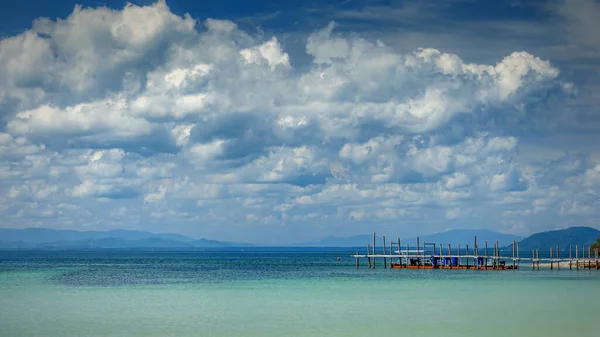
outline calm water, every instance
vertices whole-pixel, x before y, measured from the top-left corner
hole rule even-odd
[[[0,336],[382,336],[386,334],[414,336],[544,336],[595,335],[598,317],[597,306],[600,301],[600,271],[531,271],[526,268],[520,271],[414,270],[369,270],[364,263],[358,271],[347,252],[322,253],[303,251],[265,252],[247,250],[234,252],[0,252]]]

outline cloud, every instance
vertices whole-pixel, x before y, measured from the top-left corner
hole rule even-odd
[[[336,32],[334,22],[306,36],[305,51],[311,58],[310,64],[299,65],[277,36],[251,35],[231,21],[208,19],[202,21],[173,14],[163,0],[148,6],[127,5],[122,9],[76,7],[66,19],[39,18],[27,32],[0,40],[0,98],[5,122],[0,138],[0,190],[9,196],[4,225],[30,226],[44,212],[48,225],[73,227],[78,222],[94,227],[112,217],[124,225],[165,231],[164,226],[175,223],[173,230],[253,240],[259,237],[245,236],[256,225],[273,227],[272,240],[298,234],[313,226],[326,235],[349,220],[349,232],[361,232],[364,224],[391,223],[400,218],[428,232],[445,219],[465,219],[465,226],[478,226],[482,217],[494,220],[488,225],[513,229],[508,215],[523,213],[556,183],[556,173],[586,185],[592,195],[599,189],[591,159],[582,160],[577,168],[524,168],[514,158],[519,151],[520,135],[512,130],[536,119],[537,107],[562,98],[568,87],[556,65],[524,51],[509,52],[495,64],[469,63],[457,55],[423,47],[403,54],[381,42]],[[565,214],[583,213],[585,200],[565,206]],[[569,193],[555,195],[558,204]],[[31,201],[39,204],[30,212]],[[506,203],[517,209],[504,210]]]

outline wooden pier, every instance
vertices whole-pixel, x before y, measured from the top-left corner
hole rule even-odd
[[[493,244],[491,256],[489,253],[487,240],[485,240],[482,255],[475,236],[472,254],[467,244],[463,255],[460,244],[454,251],[450,244],[445,245],[428,242],[421,242],[418,236],[416,240],[416,247],[411,248],[408,243],[402,248],[400,237],[396,241],[390,240],[388,250],[386,252],[386,239],[382,237],[382,248],[378,254],[376,247],[376,233],[373,233],[373,245],[367,244],[366,253],[361,255],[359,251],[352,255],[356,260],[356,269],[360,266],[359,259],[367,259],[369,268],[375,269],[377,265],[377,259],[383,259],[383,268],[398,269],[461,269],[484,270],[516,270],[521,269],[523,263],[531,264],[531,270],[539,270],[539,267],[559,270],[562,268],[571,270],[600,269],[599,249],[592,251],[590,246],[582,246],[582,257],[579,256],[579,245],[575,246],[575,255],[573,255],[573,246],[569,247],[569,258],[560,256],[561,249],[557,246],[549,249],[549,257],[540,257],[540,249],[533,249],[531,257],[520,257],[519,242],[513,241],[512,245],[512,254],[504,257],[497,241]]]

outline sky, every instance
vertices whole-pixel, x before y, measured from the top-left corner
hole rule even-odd
[[[291,3],[225,0],[214,2],[180,1],[2,1],[0,13],[0,228],[38,227],[85,230],[130,229],[179,233],[198,238],[273,244],[304,242],[330,236],[348,236],[373,232],[404,237],[456,229],[489,229],[518,235],[582,225],[600,229],[600,94],[600,2],[595,0],[506,1],[298,1]]]

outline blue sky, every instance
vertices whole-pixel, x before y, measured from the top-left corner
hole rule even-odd
[[[221,1],[213,3],[174,1],[111,1],[3,2],[0,15],[0,227],[41,227],[97,230],[119,228],[181,233],[197,237],[263,243],[289,243],[372,232],[408,236],[459,228],[483,228],[523,235],[538,231],[584,225],[600,228],[599,84],[600,56],[600,2],[592,0],[548,1],[299,1],[292,3]]]

